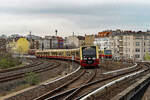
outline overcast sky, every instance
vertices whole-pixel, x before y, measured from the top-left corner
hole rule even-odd
[[[40,36],[49,35],[54,35],[55,29],[59,30],[58,31],[58,35],[63,36],[73,35],[72,34],[73,31],[77,35],[91,34],[95,34],[99,31],[108,30],[106,29],[111,29],[136,30],[141,30],[145,31],[150,28],[150,1],[148,0],[0,0],[0,34],[5,33],[8,35],[10,35],[14,33],[18,33],[22,35],[27,34],[28,34],[30,30],[35,35],[42,35]]]

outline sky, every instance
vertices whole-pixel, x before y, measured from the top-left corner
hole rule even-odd
[[[150,1],[148,0],[0,0],[0,35],[3,34],[10,35],[16,33],[21,35],[25,35],[29,34],[29,31],[31,31],[33,35],[43,36],[48,35],[55,35],[55,31],[57,28],[58,32],[58,35],[63,37],[72,35],[73,32],[77,35],[93,34],[97,34],[99,31],[110,30],[120,29],[125,30],[132,30],[136,31],[141,30],[145,31],[150,28]]]

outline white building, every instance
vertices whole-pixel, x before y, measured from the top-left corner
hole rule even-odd
[[[78,40],[77,36],[69,36],[68,38],[67,36],[66,43],[68,46],[68,48],[75,48],[79,47],[79,38]]]
[[[110,44],[109,37],[95,37],[94,41],[94,45],[96,45],[100,48],[99,49],[103,50],[106,49],[110,49]]]
[[[122,32],[119,33],[115,32],[114,31],[111,35],[110,33],[110,47],[112,51],[113,57],[117,59],[130,59],[139,60],[143,60],[145,56],[145,54],[147,51],[150,55],[150,34],[146,32],[137,32],[126,31]]]
[[[50,39],[47,39],[43,38],[45,39],[40,39],[39,42],[39,49],[43,49],[41,48],[46,49],[50,49]]]
[[[3,35],[0,36],[0,39],[7,39],[7,36],[3,34]]]

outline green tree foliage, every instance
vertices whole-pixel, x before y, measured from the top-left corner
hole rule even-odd
[[[21,63],[18,58],[14,58],[10,56],[12,55],[8,54],[4,54],[6,55],[0,57],[0,69],[4,69],[14,67],[20,64],[21,64]]]
[[[148,52],[146,52],[144,59],[145,60],[150,60],[150,56]]]
[[[37,76],[34,72],[30,72],[26,74],[25,80],[28,84],[33,85],[39,84],[38,83],[39,81]]]

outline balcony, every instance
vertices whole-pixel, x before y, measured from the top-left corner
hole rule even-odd
[[[119,54],[123,54],[123,51],[119,51]]]
[[[123,48],[123,45],[119,45],[120,48]]]
[[[122,48],[123,48],[123,45],[117,45],[117,47]]]

